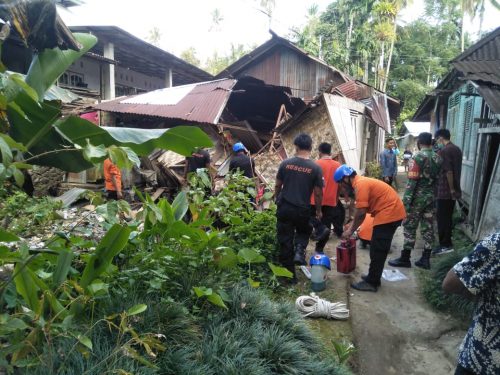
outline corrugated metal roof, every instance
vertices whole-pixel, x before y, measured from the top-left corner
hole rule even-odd
[[[148,99],[156,96],[157,102],[161,103],[160,96],[171,91],[179,91],[176,87],[158,90],[132,97],[124,97],[98,104],[95,108],[103,111],[134,114],[138,114],[190,121],[201,123],[217,124],[221,114],[229,98],[232,89],[237,81],[233,79],[223,79],[219,80],[199,83],[190,85],[193,88],[188,92],[177,103],[172,105],[164,104],[149,104]],[[143,101],[141,97],[145,98]]]
[[[470,47],[459,56],[452,60],[453,66],[458,70],[463,73],[464,79],[469,80],[489,82],[496,84],[500,84],[500,27]]]
[[[385,94],[374,94],[372,97],[371,116],[374,122],[391,135],[391,129],[388,109],[387,102],[387,98]]]
[[[500,84],[500,59],[495,61],[472,61],[454,62],[453,64],[456,69],[463,73],[463,79],[468,80],[488,82],[496,84]]]
[[[492,111],[496,113],[496,114],[500,114],[500,87],[493,87],[485,85],[477,85],[477,89],[479,93],[484,99]]]
[[[347,97],[356,100],[358,100],[370,97],[373,90],[369,86],[360,84],[356,81],[349,81],[335,87],[334,90]]]
[[[172,54],[145,41],[116,26],[70,26],[71,32],[85,32],[90,33],[98,37],[98,42],[90,51],[102,56],[104,53],[104,46],[105,42],[111,42],[114,46],[114,58],[119,64],[123,66],[144,74],[164,79],[169,70],[172,69],[173,80],[176,85],[210,80],[214,78],[212,75]]]

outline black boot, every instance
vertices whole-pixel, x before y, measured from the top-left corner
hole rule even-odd
[[[425,269],[430,269],[430,259],[431,251],[433,250],[428,249],[424,249],[424,250],[421,257],[418,261],[415,262],[415,266]]]
[[[293,261],[294,261],[294,264],[299,265],[307,265],[307,263],[305,259],[305,248],[301,245],[297,245],[295,248],[295,253]]]
[[[401,256],[398,258],[393,260],[389,260],[388,264],[394,267],[398,267],[411,268],[410,256],[411,252],[410,250],[402,250],[401,252]]]

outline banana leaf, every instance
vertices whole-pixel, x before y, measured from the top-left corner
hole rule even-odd
[[[80,286],[84,288],[88,286],[105,271],[111,264],[113,259],[126,245],[131,231],[128,227],[115,224],[108,231],[95,250],[90,257],[86,266],[83,271],[82,277],[80,281]]]
[[[72,142],[82,147],[87,146],[87,138],[92,145],[103,145],[107,147],[114,145],[128,147],[141,156],[150,154],[153,150],[158,148],[173,151],[185,156],[189,156],[196,147],[208,147],[212,146],[212,141],[202,130],[194,126],[180,126],[169,129],[147,129],[112,127],[99,127],[83,119],[76,117],[69,117],[57,123],[56,127],[62,135]]]
[[[25,153],[25,159],[28,163],[59,168],[68,172],[79,172],[93,167],[93,164],[84,159],[82,150],[75,149],[74,144],[57,132],[53,125],[56,120],[60,115],[60,107],[54,102],[49,102],[40,103],[31,98],[26,92],[22,91],[17,95],[15,102],[10,102],[7,108],[7,114],[10,125],[9,134],[14,141],[21,143],[29,150]]]
[[[50,88],[57,78],[69,68],[71,64],[91,49],[97,42],[97,38],[90,34],[75,33],[73,35],[77,41],[82,45],[80,51],[68,50],[62,50],[58,48],[46,49],[34,57],[32,61],[28,72],[26,76],[26,81],[37,93],[41,101],[44,96],[44,93]]]
[[[68,172],[80,172],[90,168],[94,165],[84,158],[82,149],[76,148],[75,144],[83,148],[87,146],[87,139],[92,145],[109,147],[113,145],[129,147],[139,155],[147,155],[157,148],[170,150],[188,156],[195,147],[208,147],[212,145],[210,138],[199,128],[191,126],[181,126],[170,129],[102,128],[81,118],[73,116],[58,120],[60,113],[59,105],[54,102],[37,102],[23,90],[16,96],[16,101],[8,104],[7,113],[11,127],[9,132],[12,139],[25,145],[28,151],[24,156],[30,164],[34,164],[59,168]]]

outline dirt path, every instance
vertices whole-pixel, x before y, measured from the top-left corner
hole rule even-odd
[[[456,321],[449,316],[433,311],[425,301],[418,286],[415,268],[407,269],[399,269],[407,276],[408,280],[393,282],[382,280],[382,284],[377,293],[360,292],[349,287],[350,282],[359,280],[361,273],[367,273],[369,262],[369,251],[357,248],[357,268],[351,275],[342,275],[333,270],[329,275],[330,282],[327,290],[319,295],[331,300],[348,302],[351,313],[350,327],[347,331],[344,324],[333,321],[311,322],[312,326],[318,327],[322,338],[325,342],[330,338],[346,337],[352,339],[357,349],[356,357],[354,361],[354,372],[359,375],[387,375],[391,374],[420,375],[451,375],[455,369],[458,346],[465,334],[462,323]],[[397,257],[403,244],[402,227],[396,232],[388,259]],[[333,258],[338,239],[330,239],[325,252]],[[416,248],[412,257],[412,261],[419,257],[423,244],[418,238]],[[313,247],[311,243],[308,251],[312,253]],[[392,269],[386,262],[385,269]]]
[[[359,375],[411,374],[418,375],[451,375],[456,365],[456,352],[466,331],[460,330],[460,323],[443,314],[432,311],[420,293],[414,268],[410,269],[400,269],[408,278],[408,280],[393,282],[382,280],[382,286],[377,293],[359,292],[351,288],[349,298],[352,315],[351,320],[355,344],[358,349]],[[355,273],[356,279],[369,268],[369,251],[358,249],[358,266]],[[398,255],[403,243],[402,228],[399,228],[394,239],[390,258]],[[386,264],[386,269],[393,268]]]

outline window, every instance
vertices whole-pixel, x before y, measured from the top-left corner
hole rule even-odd
[[[69,77],[68,73],[63,73],[59,78],[58,83],[64,85],[68,85],[69,83]]]
[[[83,75],[78,74],[74,73],[71,73],[70,76],[70,85],[73,86],[82,86],[83,82]]]
[[[136,94],[136,92],[135,88],[121,85],[115,85],[115,94],[117,97],[122,96],[126,96]]]
[[[58,82],[62,85],[66,85],[82,87],[86,87],[86,85],[84,82],[84,76],[81,74],[76,73],[68,71],[67,71],[60,76]]]

